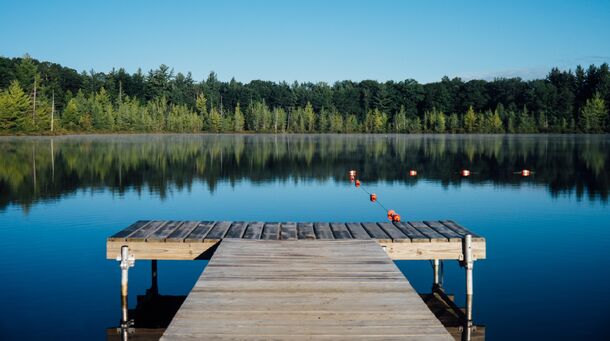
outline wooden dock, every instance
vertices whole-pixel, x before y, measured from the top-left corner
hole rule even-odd
[[[121,247],[127,245],[136,259],[179,260],[209,259],[214,250],[223,239],[232,238],[254,240],[376,240],[394,260],[438,260],[448,259],[459,260],[463,255],[463,238],[468,234],[472,235],[473,259],[483,259],[487,256],[485,239],[452,221],[444,221],[406,222],[324,223],[265,222],[197,221],[139,221],[115,234],[107,239],[107,259],[114,259],[119,255]]]
[[[184,303],[163,335],[162,340],[204,339],[209,340],[330,340],[346,339],[454,340],[435,317],[383,249],[374,240],[308,241],[288,241],[227,239],[222,242]]]
[[[127,272],[136,260],[151,259],[156,270],[156,260],[182,260],[211,259],[204,271],[163,335],[163,340],[185,340],[206,339],[219,340],[318,340],[353,339],[414,340],[454,340],[395,265],[392,259],[409,260],[433,260],[434,276],[433,291],[451,306],[464,322],[465,340],[469,340],[472,325],[472,266],[475,261],[486,257],[485,239],[451,220],[416,222],[334,223],[171,221],[139,221],[107,238],[107,258],[120,260],[122,272],[122,307],[121,332],[126,338],[132,325],[128,318],[127,295]],[[465,312],[458,308],[445,293],[439,280],[439,262],[445,259],[459,261],[466,270],[467,306]]]

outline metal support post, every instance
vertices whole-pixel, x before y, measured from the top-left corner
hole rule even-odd
[[[466,319],[464,322],[464,331],[462,335],[462,340],[470,340],[471,336],[471,332],[473,324],[472,319],[473,290],[473,267],[474,261],[472,253],[472,237],[469,233],[463,240],[464,265],[466,272],[466,314]]]
[[[121,320],[121,331],[122,337],[125,341],[127,337],[128,329],[131,327],[132,323],[128,318],[128,272],[129,268],[134,266],[135,260],[134,256],[129,253],[129,246],[121,246],[121,254],[116,258],[120,262],[121,274],[121,307],[122,311]]]
[[[434,259],[433,262],[433,285],[432,290],[433,292],[438,288],[440,287],[440,262],[438,259]]]

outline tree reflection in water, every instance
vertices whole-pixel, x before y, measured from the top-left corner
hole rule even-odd
[[[11,204],[21,205],[25,211],[36,201],[56,199],[81,189],[93,190],[106,189],[120,193],[130,190],[150,190],[165,198],[170,188],[188,188],[196,181],[204,181],[212,192],[220,180],[233,184],[241,180],[260,182],[292,179],[345,180],[349,169],[358,169],[360,178],[365,181],[396,181],[412,185],[423,179],[438,182],[444,186],[459,185],[464,181],[471,183],[491,183],[501,186],[515,186],[525,183],[546,186],[552,195],[574,192],[580,200],[586,195],[589,199],[607,201],[610,175],[610,137],[606,135],[575,136],[457,135],[110,135],[104,136],[30,137],[0,137],[0,210]],[[461,168],[469,169],[475,174],[466,180],[458,174]],[[529,168],[536,173],[527,179],[515,173]],[[408,169],[417,169],[418,177],[409,177]]]

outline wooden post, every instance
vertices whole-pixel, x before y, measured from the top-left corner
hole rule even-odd
[[[472,235],[467,234],[463,240],[464,258],[464,264],[466,272],[466,305],[465,310],[466,320],[464,323],[464,330],[462,334],[462,340],[467,341],[471,339],[471,330],[473,325],[472,318],[473,290],[473,265],[474,261],[472,253]]]

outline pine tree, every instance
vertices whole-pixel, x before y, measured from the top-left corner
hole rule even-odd
[[[445,114],[441,111],[436,111],[436,109],[433,113],[434,117],[433,127],[432,127],[434,132],[437,133],[443,133],[445,132],[446,124],[446,118]]]
[[[472,106],[470,106],[466,113],[464,117],[464,129],[467,133],[471,133],[476,131],[477,127],[477,116]]]
[[[209,130],[210,126],[210,118],[208,113],[207,104],[207,100],[204,94],[200,93],[199,93],[196,98],[196,102],[195,106],[197,111],[201,118],[203,123],[203,130]]]
[[[502,133],[504,132],[502,120],[499,112],[497,108],[492,115],[491,115],[489,124],[490,130],[490,132],[495,133]]]
[[[454,133],[460,132],[459,131],[459,118],[457,114],[454,113],[450,115],[448,119],[448,126],[449,132]]]
[[[212,108],[209,114],[209,131],[214,132],[221,132],[222,130],[222,121],[223,119],[221,114],[215,109],[217,108]]]
[[[313,109],[312,105],[309,101],[307,103],[304,110],[305,127],[307,131],[308,132],[314,132],[315,130],[315,124],[316,120],[315,113]]]
[[[22,89],[18,81],[13,81],[7,90],[0,92],[0,130],[8,132],[28,131],[33,129],[33,123],[31,120],[31,103],[30,99]]]
[[[406,132],[406,122],[407,124],[406,114],[403,106],[402,105],[400,110],[394,117],[392,125],[393,127],[393,131],[398,133],[402,133]]]
[[[241,112],[240,103],[238,102],[235,108],[233,123],[233,130],[236,132],[241,132],[244,130],[244,126],[245,122],[243,113]]]
[[[63,112],[61,119],[61,123],[64,128],[71,131],[79,130],[80,124],[79,125],[80,116],[78,110],[77,102],[76,98],[71,98],[68,102]]]
[[[593,97],[587,100],[585,104],[581,110],[579,121],[580,128],[583,132],[590,133],[598,133],[603,131],[604,127],[604,122],[607,118],[608,114],[605,107],[605,102],[600,96],[597,92]]]

